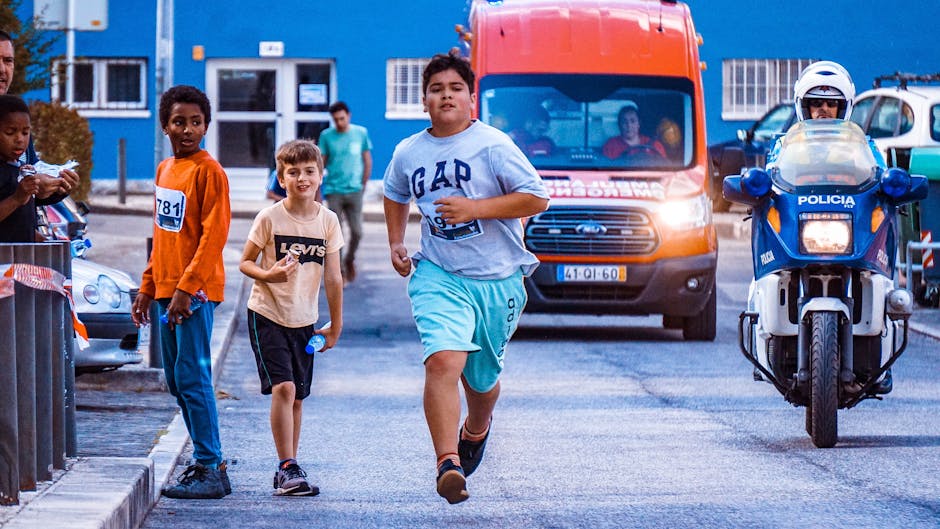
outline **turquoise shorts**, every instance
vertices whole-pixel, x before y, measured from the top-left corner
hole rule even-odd
[[[506,346],[515,331],[527,299],[521,270],[508,278],[496,280],[480,280],[465,278],[447,272],[428,260],[420,260],[409,282],[408,289],[414,316],[424,349],[423,362],[436,352],[448,350],[469,352],[463,374],[472,390],[483,393],[494,387],[502,370]]]

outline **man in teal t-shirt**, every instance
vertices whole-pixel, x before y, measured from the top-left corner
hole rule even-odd
[[[321,189],[328,208],[338,215],[341,225],[348,226],[349,237],[343,264],[343,276],[347,282],[354,281],[356,274],[356,269],[354,264],[355,254],[362,236],[362,208],[364,188],[370,177],[372,166],[372,144],[365,127],[351,124],[349,108],[343,101],[337,101],[328,108],[335,125],[321,133],[318,143],[324,159],[325,171]]]

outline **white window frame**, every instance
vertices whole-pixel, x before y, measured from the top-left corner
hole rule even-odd
[[[793,88],[801,70],[817,59],[724,59],[722,65],[722,120],[756,120],[772,107],[780,102],[792,100]]]
[[[104,58],[85,57],[73,60],[75,64],[91,64],[93,69],[93,102],[73,102],[71,107],[79,111],[83,117],[149,117],[150,113],[147,107],[147,101],[148,71],[146,58],[120,57],[110,57]],[[138,66],[140,73],[139,101],[108,101],[108,67],[112,65],[127,65]],[[65,65],[62,59],[53,60],[52,70],[51,99],[56,100],[63,89]]]
[[[421,98],[421,75],[430,58],[393,58],[386,61],[386,110],[385,115],[386,119],[428,119]],[[407,68],[408,73],[404,78],[399,75],[401,67]]]

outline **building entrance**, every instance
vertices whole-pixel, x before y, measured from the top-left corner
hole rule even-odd
[[[326,60],[264,59],[218,59],[207,61],[207,95],[212,105],[212,119],[206,138],[206,148],[224,167],[230,179],[232,198],[246,200],[263,199],[267,177],[274,165],[275,149],[283,142],[298,138],[318,139],[320,132],[330,126],[329,104],[336,99],[334,62]]]

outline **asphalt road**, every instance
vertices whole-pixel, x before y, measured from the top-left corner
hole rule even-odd
[[[230,350],[219,388],[231,397],[220,401],[223,449],[239,462],[230,471],[235,493],[223,500],[198,502],[160,499],[144,527],[380,527],[384,528],[489,527],[497,528],[666,527],[940,527],[940,421],[935,420],[940,410],[940,362],[935,341],[915,334],[910,349],[894,368],[895,390],[883,402],[869,401],[840,414],[840,443],[831,450],[815,449],[803,430],[803,410],[787,405],[769,384],[752,382],[751,369],[735,346],[737,315],[745,304],[750,254],[744,241],[721,240],[718,340],[713,343],[683,342],[680,332],[661,329],[659,318],[525,316],[508,352],[503,388],[484,462],[468,482],[471,500],[452,507],[434,492],[434,459],[421,405],[423,377],[419,345],[410,316],[404,282],[388,266],[383,226],[369,222],[361,260],[361,278],[346,290],[346,329],[337,348],[317,357],[312,398],[307,400],[300,461],[323,492],[313,499],[272,497],[275,457],[268,426],[269,398],[261,396],[246,332],[241,328]],[[111,223],[142,247],[141,235],[123,217]],[[248,227],[233,224],[232,241],[239,248]],[[93,220],[92,233],[105,230]]]

